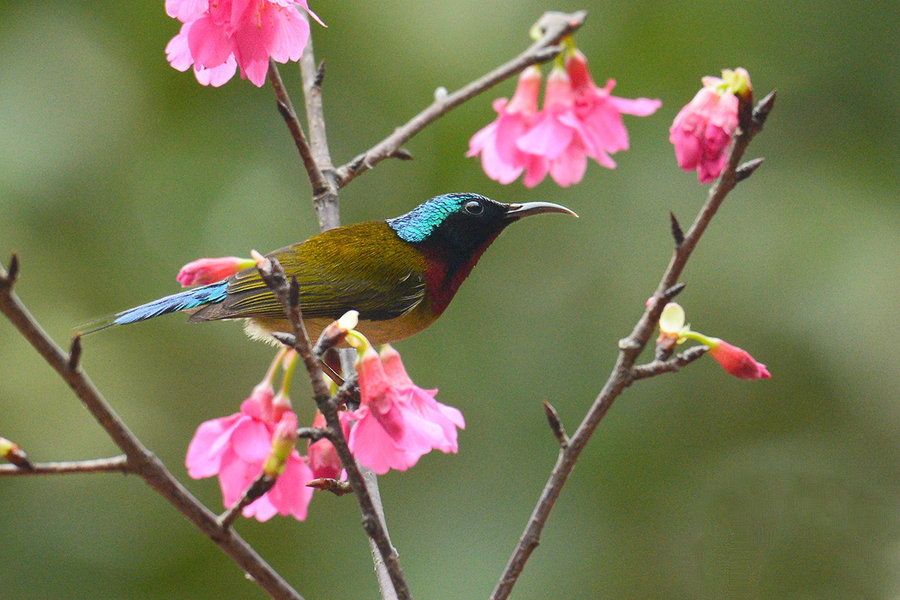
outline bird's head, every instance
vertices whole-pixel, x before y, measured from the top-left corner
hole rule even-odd
[[[431,198],[408,213],[387,221],[388,225],[405,241],[416,244],[426,244],[432,248],[446,250],[465,262],[472,258],[476,259],[506,226],[526,216],[553,212],[569,214],[578,217],[574,212],[562,206],[547,202],[532,202],[517,204],[505,204],[474,193],[452,193]]]

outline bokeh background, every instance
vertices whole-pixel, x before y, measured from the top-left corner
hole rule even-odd
[[[562,190],[549,180],[534,189],[493,183],[465,153],[469,136],[492,119],[491,100],[513,93],[511,81],[453,112],[408,143],[415,162],[388,161],[353,182],[341,195],[344,223],[394,216],[443,191],[477,191],[505,201],[548,200],[568,205],[582,218],[543,217],[514,226],[490,249],[440,322],[426,332],[397,344],[413,377],[467,416],[458,455],[428,454],[413,470],[381,478],[390,529],[416,598],[485,598],[496,583],[557,454],[540,405],[550,400],[573,430],[613,366],[617,340],[631,331],[670,256],[669,210],[689,224],[707,190],[676,167],[666,128],[706,75],[735,65],[749,69],[758,96],[778,88],[777,108],[746,156],[765,156],[766,164],[730,197],[687,268],[681,301],[694,328],[750,349],[774,374],[769,381],[745,382],[728,376],[710,359],[679,373],[635,384],[618,400],[590,442],[514,594],[514,598],[896,598],[900,593],[900,207],[898,203],[898,18],[894,3],[764,2],[457,3],[426,1],[311,3],[329,28],[313,27],[317,56],[327,62],[324,98],[334,159],[342,164],[419,111],[441,85],[453,90],[522,50],[529,28],[544,10],[590,9],[589,19],[576,38],[599,82],[615,76],[618,96],[662,98],[664,106],[651,118],[627,118],[633,145],[613,172],[592,164],[582,184]],[[271,250],[316,233],[308,184],[270,91],[236,79],[220,89],[204,88],[166,64],[163,47],[179,28],[158,2],[69,2],[0,2],[0,256],[18,252],[22,266],[17,292],[52,336],[65,346],[78,324],[177,290],[173,275],[191,258]],[[0,478],[0,598],[11,599],[82,598],[263,598],[235,565],[135,476]],[[182,463],[187,443],[199,422],[233,412],[261,377],[272,355],[270,347],[248,341],[234,322],[192,326],[175,316],[87,338],[83,366],[130,426],[209,507],[222,507],[216,482],[188,480]],[[323,494],[314,498],[308,521],[239,522],[238,529],[307,598],[374,598],[377,591],[355,501]],[[5,320],[0,322],[0,434],[19,442],[36,461],[112,456],[117,451],[69,391]],[[302,383],[292,393],[303,419],[313,414]],[[281,70],[301,107],[296,67]]]

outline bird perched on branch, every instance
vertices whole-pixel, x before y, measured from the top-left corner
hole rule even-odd
[[[455,193],[433,197],[406,214],[384,221],[366,222],[335,228],[266,255],[279,260],[288,278],[298,279],[302,317],[312,340],[316,340],[324,326],[351,310],[359,311],[359,329],[375,345],[405,338],[427,327],[442,314],[482,254],[506,226],[526,216],[552,212],[578,215],[563,206],[545,202],[506,204],[472,193]],[[109,322],[91,331],[131,323],[178,311],[190,313],[189,322],[247,318],[246,330],[251,336],[272,341],[271,333],[292,331],[281,304],[263,281],[253,266],[220,281],[174,294],[114,315]]]

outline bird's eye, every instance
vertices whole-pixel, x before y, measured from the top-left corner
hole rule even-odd
[[[464,207],[465,211],[469,214],[474,215],[481,215],[484,211],[484,206],[478,201],[473,200],[466,203]]]

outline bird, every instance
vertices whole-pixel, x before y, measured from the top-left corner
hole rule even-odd
[[[578,215],[566,207],[548,202],[503,203],[475,193],[448,193],[431,198],[405,214],[388,220],[363,222],[330,229],[301,242],[274,251],[265,256],[279,260],[288,278],[297,278],[300,303],[304,324],[312,340],[316,340],[325,327],[351,309],[359,312],[358,330],[375,345],[398,341],[425,329],[441,316],[486,249],[507,226],[526,216],[547,213]],[[176,312],[190,313],[188,322],[246,319],[245,330],[251,337],[277,343],[272,333],[292,331],[281,304],[263,281],[256,268],[251,266],[217,282],[184,291],[117,313],[89,333],[113,326],[129,324]]]

